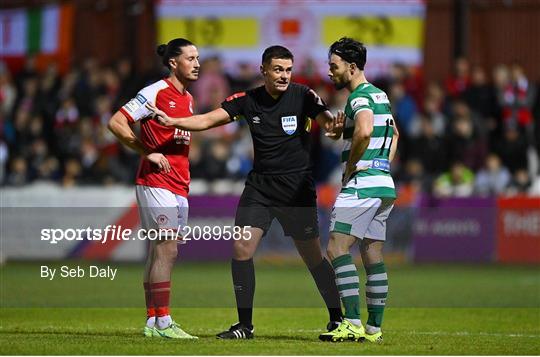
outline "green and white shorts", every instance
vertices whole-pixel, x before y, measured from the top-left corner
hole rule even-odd
[[[386,237],[386,221],[393,207],[395,198],[358,198],[357,193],[347,193],[343,192],[338,195],[332,213],[330,227],[330,231],[350,235],[360,239],[367,238],[375,240],[385,241]]]

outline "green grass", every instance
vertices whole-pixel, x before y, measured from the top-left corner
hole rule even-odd
[[[173,341],[141,337],[141,331],[144,321],[144,303],[140,279],[143,267],[136,265],[113,265],[119,269],[115,281],[100,279],[57,279],[50,281],[39,278],[39,263],[10,263],[0,268],[0,354],[30,354],[61,355],[79,354],[198,355],[204,354],[241,355],[358,355],[399,354],[412,355],[457,354],[492,355],[523,354],[536,355],[540,353],[540,275],[537,267],[432,265],[416,266],[389,266],[390,294],[384,324],[384,345],[352,343],[331,344],[319,342],[317,336],[327,322],[327,315],[309,274],[301,265],[258,264],[254,319],[257,339],[249,341],[217,341],[214,336],[236,320],[228,263],[196,264],[180,263],[174,273],[172,305],[174,318],[188,331],[201,337],[200,341]],[[72,267],[78,262],[65,262]]]

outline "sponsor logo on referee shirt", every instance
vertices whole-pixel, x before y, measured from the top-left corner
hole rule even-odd
[[[289,135],[291,135],[296,131],[297,127],[297,117],[295,116],[284,116],[286,117],[281,117],[282,127],[285,133]]]
[[[261,120],[258,116],[254,116],[256,117],[253,117],[253,123],[256,124],[260,124]]]

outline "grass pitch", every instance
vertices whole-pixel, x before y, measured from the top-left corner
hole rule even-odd
[[[493,355],[520,354],[536,355],[540,353],[540,275],[537,267],[428,265],[416,266],[389,266],[390,293],[384,320],[384,342],[381,346],[365,343],[324,343],[317,340],[327,321],[327,315],[308,271],[301,265],[256,264],[257,282],[254,317],[256,339],[248,341],[224,341],[215,339],[215,334],[227,328],[236,318],[228,264],[179,264],[174,274],[172,303],[174,317],[185,330],[200,337],[200,341],[176,341],[142,337],[141,330],[144,323],[144,301],[140,281],[142,265],[118,265],[117,278],[113,281],[102,279],[58,279],[48,281],[39,277],[40,263],[9,263],[0,269],[1,286],[0,337],[0,354],[91,355],[133,354],[142,355],[298,355],[459,354]],[[64,265],[77,266],[77,261],[44,265],[58,266]]]

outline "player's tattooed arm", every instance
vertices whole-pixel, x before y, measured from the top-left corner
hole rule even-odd
[[[174,127],[182,130],[195,131],[201,131],[226,124],[232,121],[229,115],[224,109],[220,108],[207,113],[188,117],[176,118],[169,117],[166,113],[156,107],[151,103],[147,101],[146,107],[153,112],[157,121],[162,125],[170,127]]]
[[[108,128],[118,139],[121,143],[135,151],[143,157],[156,165],[161,170],[167,173],[169,173],[171,169],[169,161],[163,154],[155,152],[151,152],[137,137],[132,130],[126,117],[122,112],[119,111],[113,115],[109,121]]]
[[[392,162],[394,158],[397,151],[397,148],[399,136],[399,132],[396,124],[394,119],[391,120],[391,125],[393,129],[393,136],[389,154],[389,161]]]

